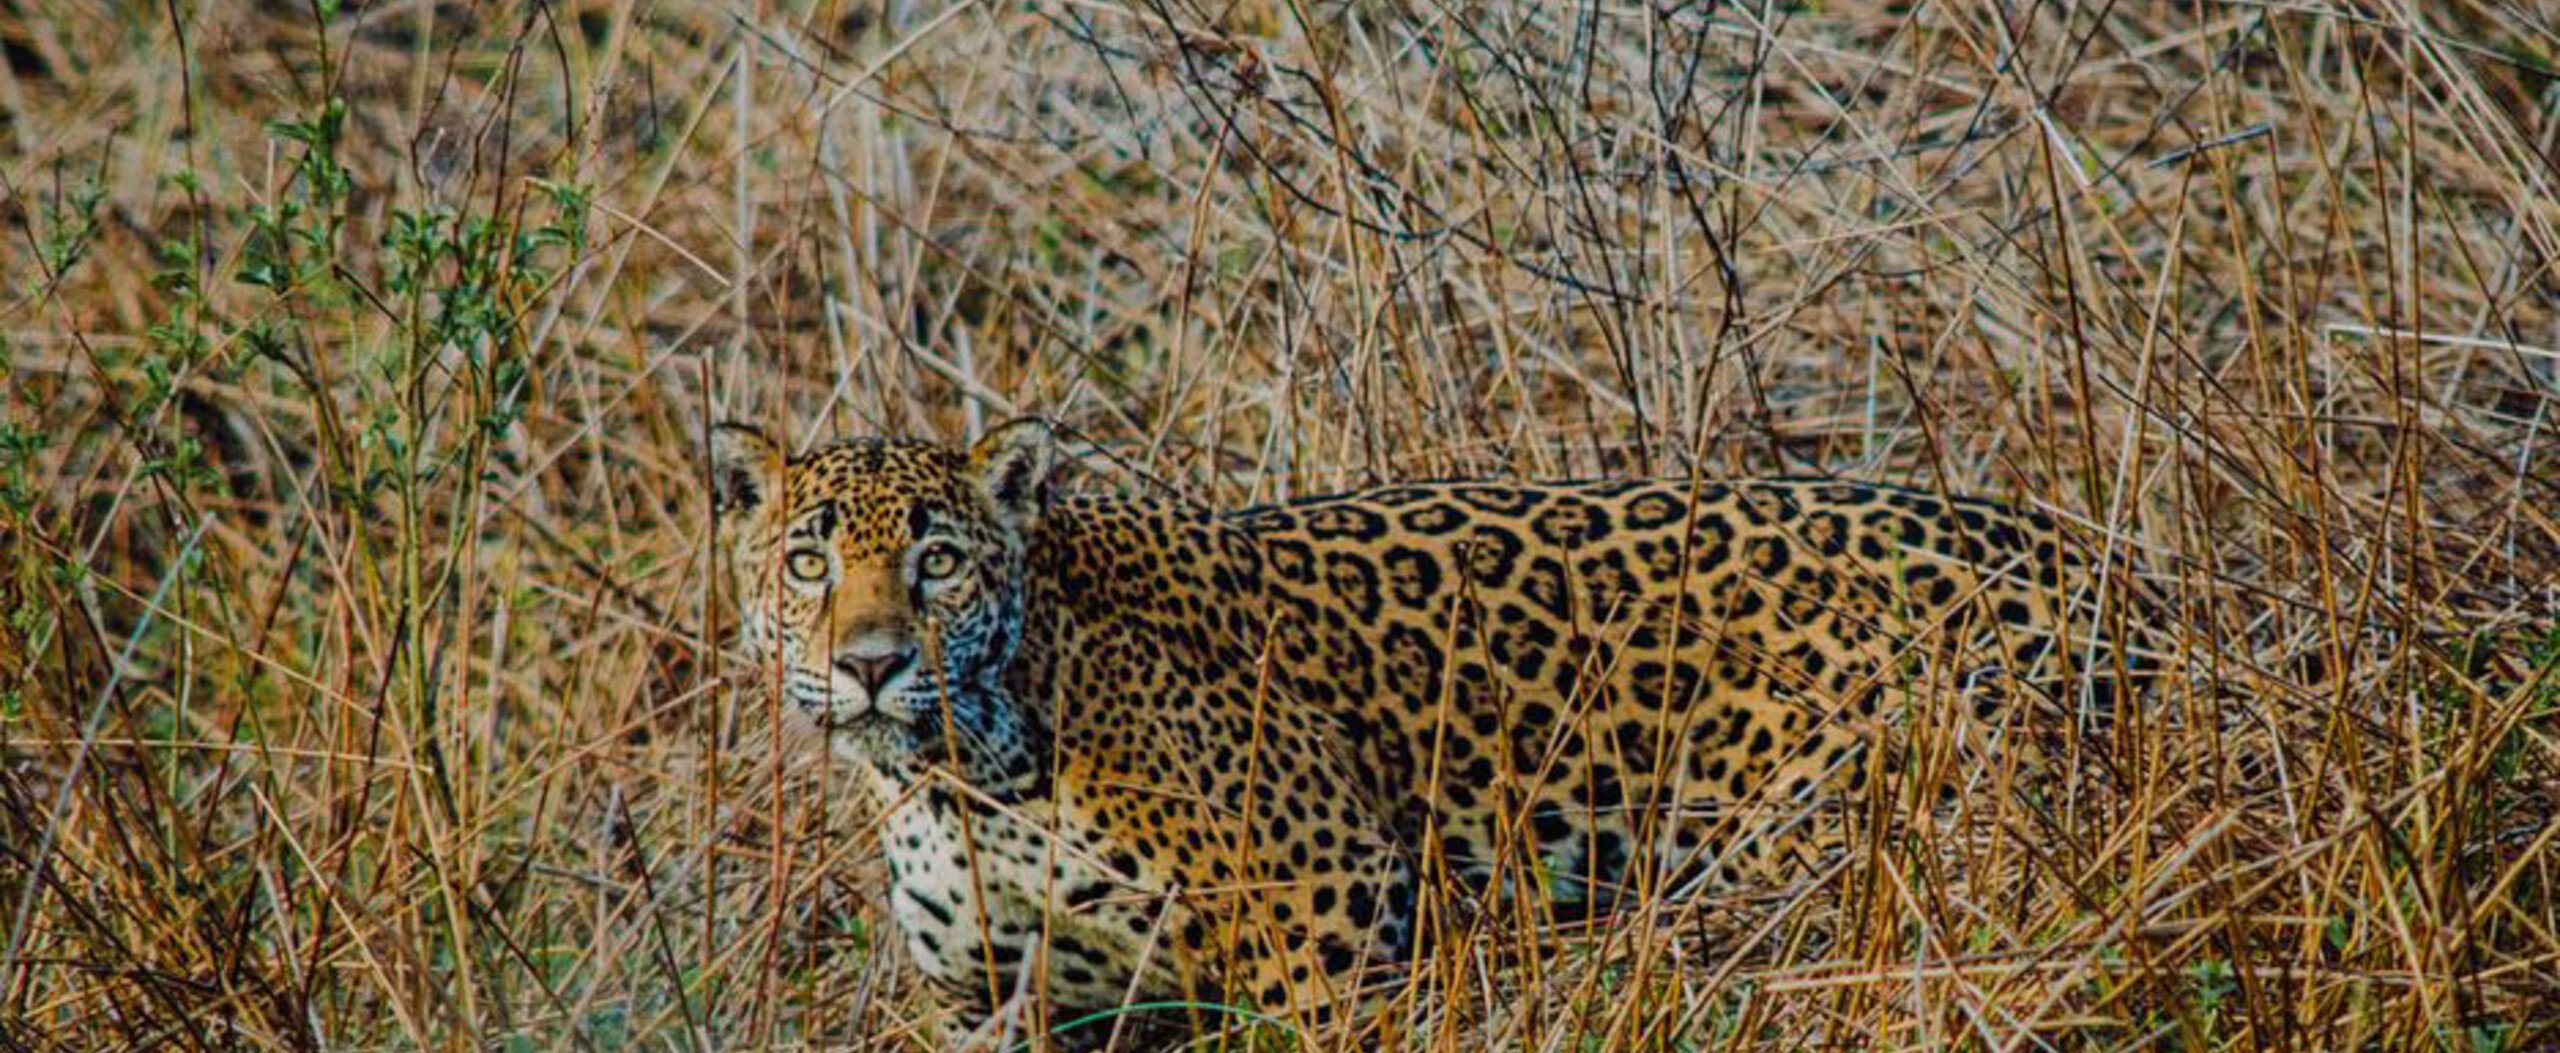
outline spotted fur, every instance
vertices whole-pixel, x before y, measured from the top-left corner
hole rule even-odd
[[[2080,654],[2089,565],[2046,515],[1906,489],[1831,481],[1410,484],[1223,514],[1138,497],[1048,496],[1053,447],[1045,426],[1024,421],[963,452],[929,443],[854,439],[790,459],[752,430],[724,428],[713,468],[750,649],[769,660],[785,696],[852,762],[884,804],[893,911],[920,970],[957,1001],[984,1011],[1028,991],[1057,1018],[1129,999],[1222,993],[1276,1008],[1328,1002],[1349,992],[1367,967],[1411,953],[1416,874],[1430,868],[1505,897],[1533,879],[1541,900],[1570,910],[1762,875],[1816,840],[1794,834],[1807,807],[1867,780],[1886,702],[1924,683],[1962,681],[1986,728],[2002,723],[2019,686],[2050,699]]]

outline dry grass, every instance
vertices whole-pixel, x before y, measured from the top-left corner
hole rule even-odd
[[[924,1049],[923,1006],[882,935],[871,829],[755,692],[728,688],[696,451],[714,416],[792,421],[802,435],[965,432],[1029,410],[1065,419],[1103,447],[1080,486],[1165,486],[1230,505],[1379,479],[1475,473],[1822,472],[1946,486],[2050,507],[2141,557],[2179,676],[2079,760],[2098,776],[2059,794],[1956,773],[1958,808],[1916,809],[1917,777],[1860,802],[1855,853],[1794,885],[1667,903],[1597,930],[1450,929],[1398,1000],[1305,1037],[1325,1050],[2560,1048],[2560,470],[2560,31],[2538,0],[1593,3],[1249,0],[378,3],[340,13],[285,3],[0,1],[0,324],[7,382],[0,465],[0,1048]]]

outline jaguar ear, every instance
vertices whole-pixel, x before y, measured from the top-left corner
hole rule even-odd
[[[1049,484],[1059,459],[1055,437],[1048,423],[1037,418],[1023,418],[1001,425],[978,440],[968,452],[969,473],[1005,523],[1019,529],[1035,522],[1046,500]]]
[[[760,430],[742,423],[726,422],[716,425],[711,434],[711,477],[714,513],[724,519],[754,512],[768,500],[782,493],[785,465],[782,448]]]

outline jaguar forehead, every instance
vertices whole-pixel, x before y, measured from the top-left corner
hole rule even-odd
[[[793,514],[789,534],[799,539],[831,538],[855,555],[898,549],[945,523],[966,523],[971,495],[962,477],[964,462],[956,452],[932,443],[905,440],[853,439],[820,448],[792,461],[788,489]]]
[[[832,499],[818,499],[793,521],[785,533],[792,540],[822,540],[833,535],[844,516],[843,505]]]

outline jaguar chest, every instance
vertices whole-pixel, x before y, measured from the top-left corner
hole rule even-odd
[[[935,985],[971,1003],[993,1007],[1026,992],[1044,989],[1053,1010],[1095,1009],[1117,1005],[1130,997],[1164,997],[1175,989],[1173,956],[1162,944],[1171,907],[1165,897],[1110,866],[1111,849],[1085,825],[1058,819],[1052,809],[1031,805],[1002,809],[940,791],[914,794],[888,812],[882,832],[890,871],[892,913],[912,959]],[[1148,962],[1146,978],[1132,984],[1140,962]]]

